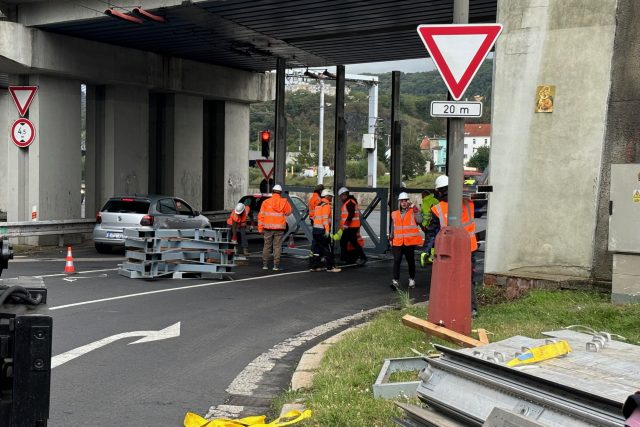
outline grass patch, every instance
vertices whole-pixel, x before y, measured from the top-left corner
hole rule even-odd
[[[408,307],[399,301],[402,309],[382,313],[366,326],[350,333],[340,342],[328,350],[314,379],[312,391],[285,395],[282,401],[301,400],[314,414],[306,426],[394,427],[391,417],[403,415],[391,401],[373,398],[372,388],[385,358],[406,357],[415,356],[413,348],[426,355],[433,349],[433,342],[455,347],[452,343],[427,338],[424,334],[401,325],[401,317],[406,314],[426,318],[425,308],[414,306]],[[481,305],[480,316],[474,320],[472,328],[484,328],[492,333],[491,340],[498,341],[518,334],[540,339],[542,332],[577,324],[585,325],[599,331],[615,333],[626,337],[630,343],[640,344],[640,304],[617,306],[610,304],[608,294],[570,291],[532,291],[519,300],[504,302],[500,293],[488,290],[486,302],[491,305]]]

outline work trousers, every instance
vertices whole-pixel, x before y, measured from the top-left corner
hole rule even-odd
[[[326,262],[326,268],[330,269],[335,266],[334,257],[330,237],[326,237],[324,229],[313,228],[313,237],[312,248],[313,254],[311,260],[311,268],[321,268],[321,261],[324,256]]]
[[[274,265],[279,265],[281,256],[282,248],[282,243],[284,232],[284,230],[269,230],[265,229],[263,233],[264,241],[263,251],[262,256],[263,264],[267,264],[272,248],[273,250],[273,255]]]
[[[393,269],[393,279],[399,280],[400,274],[400,265],[402,260],[403,254],[407,262],[409,271],[409,278],[415,279],[415,259],[414,255],[416,246],[412,245],[409,246],[404,245],[400,246],[392,246],[392,253],[394,258]]]
[[[354,252],[356,257],[363,260],[366,260],[366,256],[363,249],[358,242],[357,235],[359,228],[348,228],[343,230],[343,233],[340,242],[341,253],[341,257],[344,261],[347,253],[347,244],[350,243],[354,248]]]

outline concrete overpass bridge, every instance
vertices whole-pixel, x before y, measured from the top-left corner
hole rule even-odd
[[[119,193],[163,192],[185,197],[204,210],[230,207],[246,189],[249,134],[249,104],[275,98],[285,67],[325,66],[419,58],[427,55],[415,31],[417,24],[452,23],[454,0],[375,0],[221,1],[140,0],[143,11],[163,19],[155,20],[133,13],[128,1],[78,0],[60,1],[0,1],[0,71],[4,85],[37,85],[40,89],[27,115],[37,128],[37,141],[28,149],[18,149],[7,137],[0,139],[0,209],[7,211],[9,221],[27,220],[32,206],[37,204],[41,220],[80,217],[80,84],[86,84],[87,216],[91,215],[106,197]],[[640,33],[633,21],[640,15],[640,5],[632,0],[470,0],[469,23],[500,22],[505,26],[495,54],[491,184],[495,187],[489,207],[487,270],[568,275],[592,280],[611,279],[612,259],[607,250],[610,164],[640,162],[638,126]],[[18,115],[4,87],[0,91],[0,133],[7,135]],[[542,85],[556,86],[553,113],[535,113],[536,88]],[[284,123],[276,123],[276,157],[284,151]],[[264,72],[278,68],[278,75]],[[137,19],[113,17],[123,14]]]

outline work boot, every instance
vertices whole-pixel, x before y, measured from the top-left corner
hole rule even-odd
[[[250,253],[248,249],[249,248],[244,248],[243,250],[243,254],[246,256],[250,255]]]
[[[267,264],[263,264],[263,265],[262,269],[265,270],[269,270],[269,268]]]
[[[275,266],[271,269],[274,271],[279,271],[283,270],[278,266],[280,265],[273,265]]]
[[[411,278],[409,280],[408,287],[411,288],[415,288],[415,280]]]
[[[327,270],[325,271],[332,273],[337,273],[342,271],[341,269],[336,267],[331,267],[333,268],[327,268]]]
[[[364,266],[366,263],[368,259],[366,257],[364,258],[359,258],[356,262],[357,265],[360,266]]]
[[[394,279],[393,279],[391,284],[390,287],[392,291],[396,292],[400,290],[399,285],[399,281]]]

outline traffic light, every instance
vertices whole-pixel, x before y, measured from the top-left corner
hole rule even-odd
[[[261,151],[264,158],[269,158],[270,154],[270,148],[271,132],[268,130],[264,130],[260,132]]]

